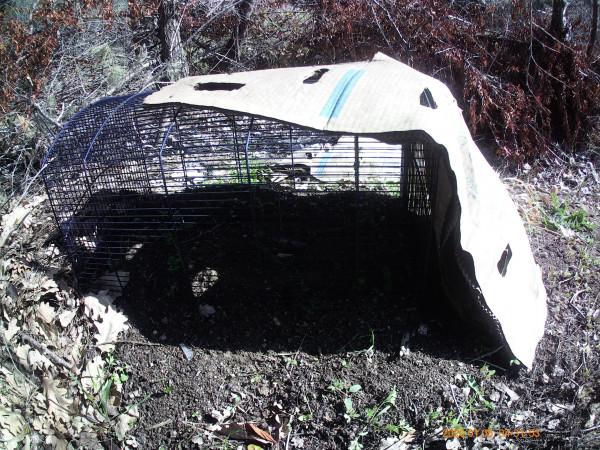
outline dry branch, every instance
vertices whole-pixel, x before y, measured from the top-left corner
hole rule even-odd
[[[23,341],[27,342],[47,356],[50,360],[56,364],[64,367],[70,371],[72,371],[74,366],[62,358],[58,356],[50,350],[47,346],[43,344],[38,342],[30,336],[24,332],[21,332],[20,335]]]

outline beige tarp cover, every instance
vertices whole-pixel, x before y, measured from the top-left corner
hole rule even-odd
[[[441,238],[445,220],[449,221],[451,197],[457,195],[460,208],[460,247],[472,256],[471,275],[485,303],[500,324],[502,332],[513,354],[528,367],[532,367],[536,347],[543,335],[546,317],[546,294],[539,267],[535,263],[520,216],[498,176],[488,164],[473,141],[455,100],[444,84],[382,54],[376,54],[372,61],[313,67],[287,68],[248,72],[188,77],[164,88],[146,98],[146,104],[182,103],[265,117],[319,130],[368,135],[422,130],[446,150],[450,168],[455,177],[440,177],[436,207],[436,237]],[[504,276],[500,272],[498,264],[508,245],[512,254]],[[422,106],[420,99],[425,89],[429,90],[437,108]],[[312,84],[303,82],[312,75],[320,75],[320,79]]]

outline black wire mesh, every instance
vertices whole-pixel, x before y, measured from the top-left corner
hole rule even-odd
[[[169,269],[184,271],[221,264],[235,270],[255,270],[257,275],[278,274],[309,267],[326,277],[339,278],[340,274],[356,280],[373,269],[384,278],[401,278],[408,282],[423,282],[429,255],[437,179],[438,161],[436,147],[414,134],[388,145],[372,137],[326,133],[256,117],[178,105],[143,106],[147,92],[131,96],[105,99],[90,106],[75,116],[60,133],[48,153],[43,175],[48,194],[70,257],[83,285],[107,272],[134,267],[139,249],[155,244],[155,254],[167,260]]]

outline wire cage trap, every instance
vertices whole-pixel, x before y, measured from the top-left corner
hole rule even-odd
[[[143,105],[147,93],[104,99],[84,109],[69,121],[48,151],[43,177],[57,222],[80,283],[86,285],[105,273],[135,268],[137,252],[154,245],[154,256],[165,262],[170,270],[187,270],[225,265],[231,270],[255,270],[258,277],[270,273],[283,276],[288,270],[309,270],[357,278],[370,271],[408,283],[423,282],[429,260],[439,156],[435,145],[420,134],[397,134],[392,141],[383,137],[326,133],[268,119],[183,105]]]

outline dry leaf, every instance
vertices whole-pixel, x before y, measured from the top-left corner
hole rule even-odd
[[[16,228],[30,213],[33,208],[29,205],[25,206],[21,205],[13,209],[10,213],[2,216],[1,226],[2,224],[2,232],[0,235],[0,249],[4,245],[8,237],[15,227]]]
[[[67,389],[59,387],[59,381],[51,378],[44,378],[42,384],[43,393],[46,396],[48,412],[53,416],[56,422],[62,422],[66,424],[70,422],[72,416],[77,414],[77,406],[73,400],[67,396]]]
[[[253,440],[265,444],[276,443],[276,441],[272,438],[270,434],[260,429],[254,425],[246,422],[247,423],[232,423],[212,426],[208,427],[208,430],[227,436],[231,439],[244,440]]]
[[[25,345],[20,345],[16,347],[15,353],[18,358],[20,363],[30,372],[31,368],[28,361],[28,355],[31,348],[28,344],[23,344]]]
[[[88,293],[84,299],[85,310],[85,314],[89,317],[94,320],[98,320],[101,313],[106,311],[110,307],[111,307],[114,300],[106,291],[101,291],[97,294]]]
[[[17,325],[17,318],[13,318],[8,322],[8,326],[6,331],[5,332],[5,336],[7,341],[9,341],[18,333],[20,329]]]
[[[45,302],[41,302],[37,307],[36,311],[39,318],[47,324],[51,324],[54,320],[56,316],[56,312],[54,307],[52,307],[49,303]]]
[[[64,438],[56,436],[55,434],[51,434],[46,437],[45,443],[49,445],[51,445],[54,450],[67,450],[68,446],[68,443]]]
[[[121,414],[118,418],[115,428],[117,435],[121,441],[124,439],[126,435],[133,426],[135,422],[138,415],[137,408],[132,408],[128,414]]]
[[[95,325],[98,330],[98,333],[94,335],[97,342],[97,347],[102,351],[107,351],[114,348],[114,341],[116,341],[120,332],[125,330],[129,327],[125,323],[129,319],[123,314],[118,312],[111,307],[109,307],[106,313],[101,314],[102,322],[95,321]]]
[[[69,346],[65,352],[65,358],[75,366],[79,365],[80,358],[83,350],[81,342],[83,333],[79,333],[76,338],[75,342],[70,346]]]
[[[48,294],[55,293],[59,292],[59,288],[57,284],[54,280],[50,279],[47,279],[43,284],[42,282],[41,289],[43,294]]]
[[[28,362],[31,367],[35,370],[36,369],[49,370],[53,365],[49,359],[36,349],[33,349],[28,354]]]
[[[88,361],[84,370],[81,375],[81,384],[83,388],[87,393],[92,394],[96,394],[100,387],[100,383],[94,381],[100,380],[103,374],[104,361],[99,354],[94,357],[94,358]]]
[[[76,314],[77,310],[73,309],[74,310],[66,310],[59,314],[58,317],[60,323],[63,328],[66,328],[72,321]]]
[[[9,388],[4,390],[3,394],[0,398],[0,404],[7,406],[11,406],[17,404],[30,397],[34,388],[30,383],[26,382],[23,375],[16,372],[12,372],[8,369],[6,367],[0,366],[0,385]],[[18,378],[15,378],[15,374],[17,374]]]
[[[268,432],[264,431],[250,423],[245,424],[247,432],[256,435],[260,438],[261,442],[264,441],[271,442],[276,444],[276,442],[273,438]]]
[[[32,424],[33,428],[41,434],[47,435],[52,433],[51,426],[51,418],[49,414],[44,415],[43,412],[36,411],[37,415],[32,420]]]
[[[14,449],[22,447],[19,444],[25,436],[24,432],[26,423],[19,410],[12,410],[8,407],[0,406],[0,430],[3,443],[7,449]]]
[[[87,449],[105,449],[98,440],[97,433],[92,432],[88,431],[84,431],[79,434],[79,438],[76,443],[78,448]]]

